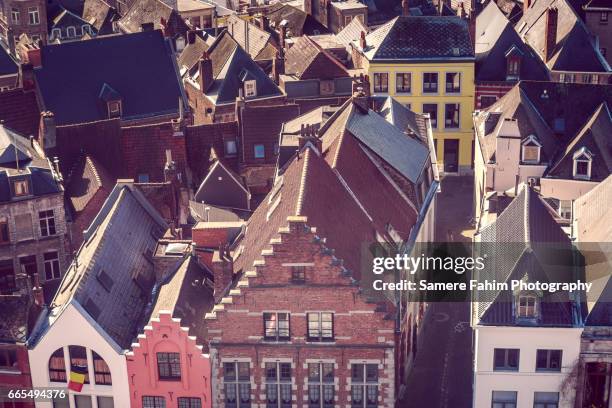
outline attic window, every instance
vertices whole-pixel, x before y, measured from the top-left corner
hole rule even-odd
[[[28,180],[15,180],[13,183],[14,196],[16,197],[20,197],[29,195],[29,187]]]
[[[583,147],[574,154],[573,161],[573,178],[578,179],[589,180],[591,177],[592,159],[592,155],[589,150]]]
[[[99,273],[97,275],[97,279],[104,289],[108,292],[113,288],[114,282],[111,276],[107,274],[105,270],[104,269],[100,269]]]
[[[244,82],[244,87],[245,97],[253,97],[257,96],[256,81],[254,80],[248,80]]]
[[[519,295],[518,299],[517,312],[517,316],[520,318],[536,318],[536,300],[537,300],[535,295]]]
[[[108,112],[109,118],[113,118],[120,117],[121,115],[121,110],[122,106],[121,105],[121,101],[109,101],[107,105],[108,105]]]
[[[522,154],[521,161],[525,163],[536,164],[540,162],[541,145],[538,141],[534,135],[530,135],[522,144]]]

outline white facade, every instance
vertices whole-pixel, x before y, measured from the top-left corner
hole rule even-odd
[[[564,381],[571,373],[578,361],[580,350],[582,328],[515,327],[489,326],[474,326],[474,390],[473,407],[478,408],[484,408],[491,407],[493,391],[517,391],[517,408],[529,408],[534,407],[534,392],[559,392],[559,408],[573,408],[575,390],[571,387],[562,387]],[[545,350],[562,350],[561,372],[536,372],[536,354],[538,349]],[[520,349],[518,371],[494,371],[494,351],[496,349]]]
[[[50,381],[48,365],[51,355],[60,348],[64,348],[64,356],[67,375],[70,371],[70,360],[68,356],[68,346],[73,345],[86,347],[87,353],[90,384],[84,384],[82,391],[77,395],[87,395],[92,396],[92,408],[98,408],[96,396],[102,396],[113,397],[115,408],[126,408],[130,406],[129,393],[129,385],[125,355],[118,345],[103,332],[82,308],[78,303],[72,301],[61,311],[57,317],[50,317],[50,326],[37,342],[34,347],[29,350],[29,357],[32,381],[33,387],[58,387],[65,388],[68,383],[54,382]],[[96,353],[103,358],[109,367],[112,378],[112,385],[94,385],[92,351]],[[49,402],[36,402],[36,408],[53,408],[53,404]],[[75,408],[74,392],[70,391],[70,407]]]

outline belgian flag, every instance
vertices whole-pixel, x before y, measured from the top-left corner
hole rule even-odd
[[[76,366],[74,364],[71,368],[68,385],[68,389],[72,390],[76,392],[81,392],[85,379],[87,371],[87,367]]]

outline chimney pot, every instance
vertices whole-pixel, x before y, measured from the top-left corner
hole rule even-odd
[[[365,50],[367,47],[366,39],[366,35],[365,31],[361,31],[360,38],[360,46],[362,50]]]
[[[213,71],[212,62],[209,57],[207,52],[204,52],[199,62],[199,81],[200,89],[204,94],[211,85],[213,81]]]

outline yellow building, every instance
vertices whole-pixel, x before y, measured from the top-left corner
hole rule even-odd
[[[428,16],[399,16],[352,43],[353,61],[369,75],[372,96],[391,96],[417,113],[429,113],[432,120],[438,160],[443,166],[444,173],[471,173],[473,160],[473,138],[472,117],[475,91],[474,76],[474,54],[467,21],[458,17]]]

